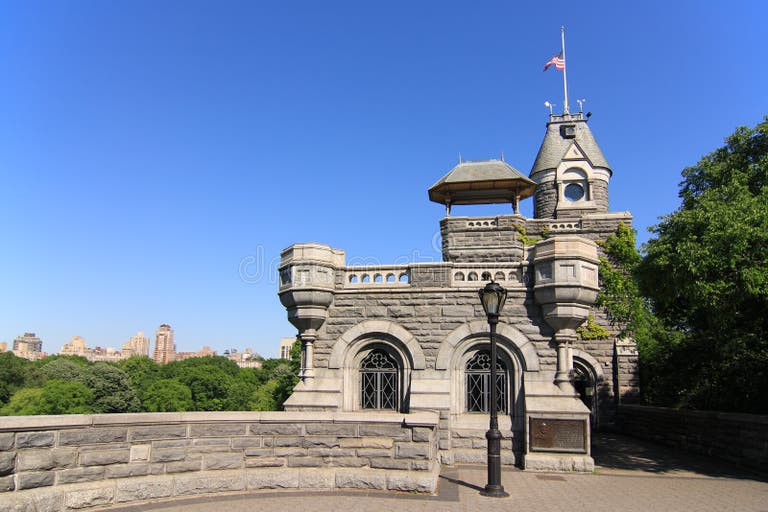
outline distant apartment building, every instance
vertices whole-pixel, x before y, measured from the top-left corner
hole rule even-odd
[[[87,346],[85,339],[80,336],[73,336],[71,340],[61,347],[60,354],[65,355],[80,356],[85,358],[89,361],[95,362],[98,361],[115,362],[125,358],[122,352],[112,347],[105,348],[98,346],[92,349]]]
[[[252,348],[248,347],[243,352],[239,352],[235,347],[224,351],[224,356],[233,361],[241,368],[260,368],[262,365],[262,358],[259,354],[254,352]]]
[[[209,346],[204,346],[201,350],[197,352],[175,352],[175,360],[179,361],[196,357],[212,357],[217,355],[216,351],[212,350]]]
[[[290,353],[293,345],[296,340],[296,337],[285,337],[280,339],[279,354],[279,359],[291,359]]]
[[[122,354],[125,358],[133,356],[149,356],[150,342],[149,338],[145,336],[143,332],[139,331],[136,336],[131,336],[128,342],[125,343],[122,349]]]
[[[19,336],[14,339],[13,346],[13,354],[19,357],[31,360],[37,360],[46,356],[48,354],[42,352],[42,340],[35,335],[35,333],[25,332],[23,336]]]
[[[159,364],[165,364],[175,360],[176,353],[176,349],[174,341],[174,332],[168,324],[162,324],[158,329],[156,335],[155,347],[153,355],[154,361]]]
[[[80,336],[73,336],[70,341],[64,344],[61,349],[60,352],[61,355],[70,355],[81,356],[86,357],[89,351],[86,344],[84,339]]]
[[[19,336],[14,339],[13,346],[13,350],[16,351],[42,352],[42,340],[35,335],[35,333],[25,332],[23,336]]]

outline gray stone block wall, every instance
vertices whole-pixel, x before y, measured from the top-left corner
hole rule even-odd
[[[56,497],[46,506],[34,510],[59,511],[171,496],[250,489],[293,487],[351,487],[434,492],[438,473],[438,415],[434,413],[361,415],[347,413],[329,414],[286,412],[256,413],[176,413],[6,418],[0,428],[0,510],[24,510],[43,495]]]
[[[424,355],[427,370],[434,370],[436,358],[447,336],[462,325],[486,319],[476,291],[485,283],[478,280],[475,287],[467,282],[457,284],[451,280],[457,270],[475,269],[478,276],[486,269],[493,272],[499,261],[484,261],[482,257],[472,258],[471,252],[480,253],[484,244],[493,249],[510,243],[512,248],[501,261],[510,267],[507,273],[519,276],[517,280],[502,282],[510,292],[499,322],[513,326],[534,343],[542,371],[555,371],[556,352],[552,343],[552,330],[542,317],[541,309],[533,300],[533,272],[529,270],[528,253],[535,241],[560,234],[573,234],[600,241],[615,233],[620,223],[631,225],[631,215],[620,214],[588,214],[572,220],[546,219],[527,219],[519,215],[503,215],[492,217],[448,217],[441,220],[441,230],[444,240],[447,262],[412,266],[409,287],[384,287],[374,284],[354,287],[344,286],[344,279],[337,276],[337,287],[325,321],[318,331],[314,346],[314,368],[328,370],[330,358],[338,339],[352,328],[367,320],[385,320],[403,328],[415,339]],[[574,347],[590,354],[605,376],[598,386],[600,423],[607,426],[614,420],[616,402],[626,397],[629,402],[638,395],[637,358],[615,358],[614,339],[620,331],[601,310],[593,308],[592,314],[596,322],[610,333],[604,340],[577,341]],[[462,244],[474,247],[473,251],[449,253]],[[528,246],[522,246],[523,232],[528,238]],[[444,446],[450,446],[450,437],[443,441]],[[344,275],[347,270],[339,268],[338,275]],[[518,255],[519,246],[524,250]],[[444,428],[450,428],[446,420]]]
[[[350,292],[337,292],[333,304],[329,309],[328,318],[318,333],[318,338],[315,342],[315,368],[327,368],[330,355],[339,336],[364,319],[385,319],[396,323],[406,329],[418,342],[425,356],[427,369],[434,369],[438,352],[449,333],[464,324],[486,319],[476,291],[482,286],[478,281],[477,289],[428,291],[419,292],[407,291],[386,292],[369,290]],[[531,290],[510,290],[506,304],[499,321],[512,325],[523,332],[536,344],[537,351],[545,369],[554,369],[555,352],[549,345],[552,331],[540,317],[539,308],[534,303]]]
[[[534,217],[538,219],[554,218],[557,205],[557,187],[555,181],[540,182],[537,186],[534,199]]]
[[[602,213],[609,211],[609,204],[608,183],[600,180],[594,180],[591,184],[590,188],[591,188],[592,199],[595,203],[597,207],[597,212]]]
[[[674,448],[714,457],[764,472],[768,466],[768,416],[707,411],[696,411],[634,405],[620,405],[618,411],[618,424],[622,432],[640,438],[656,442]]]
[[[519,261],[523,254],[523,243],[519,238],[519,228],[524,226],[525,220],[522,216],[508,216],[493,217],[445,217],[440,221],[441,229],[443,260],[457,262],[484,262]]]

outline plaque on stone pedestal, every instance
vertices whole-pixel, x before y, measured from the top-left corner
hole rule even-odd
[[[529,427],[530,447],[531,451],[542,451],[587,453],[586,434],[587,422],[582,420],[530,418]]]

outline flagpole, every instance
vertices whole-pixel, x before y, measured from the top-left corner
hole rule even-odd
[[[564,101],[564,114],[569,114],[568,95],[567,88],[566,67],[567,69],[566,60],[565,48],[564,35],[564,26],[561,26],[561,34],[562,52],[562,56],[564,65],[563,70]]]

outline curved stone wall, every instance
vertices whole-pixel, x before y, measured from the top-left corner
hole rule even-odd
[[[60,512],[114,504],[208,493],[287,488],[348,488],[381,489],[430,493],[435,491],[439,472],[438,453],[438,414],[427,412],[410,414],[388,413],[247,412],[200,412],[88,415],[5,417],[0,426],[0,511],[26,510]]]

